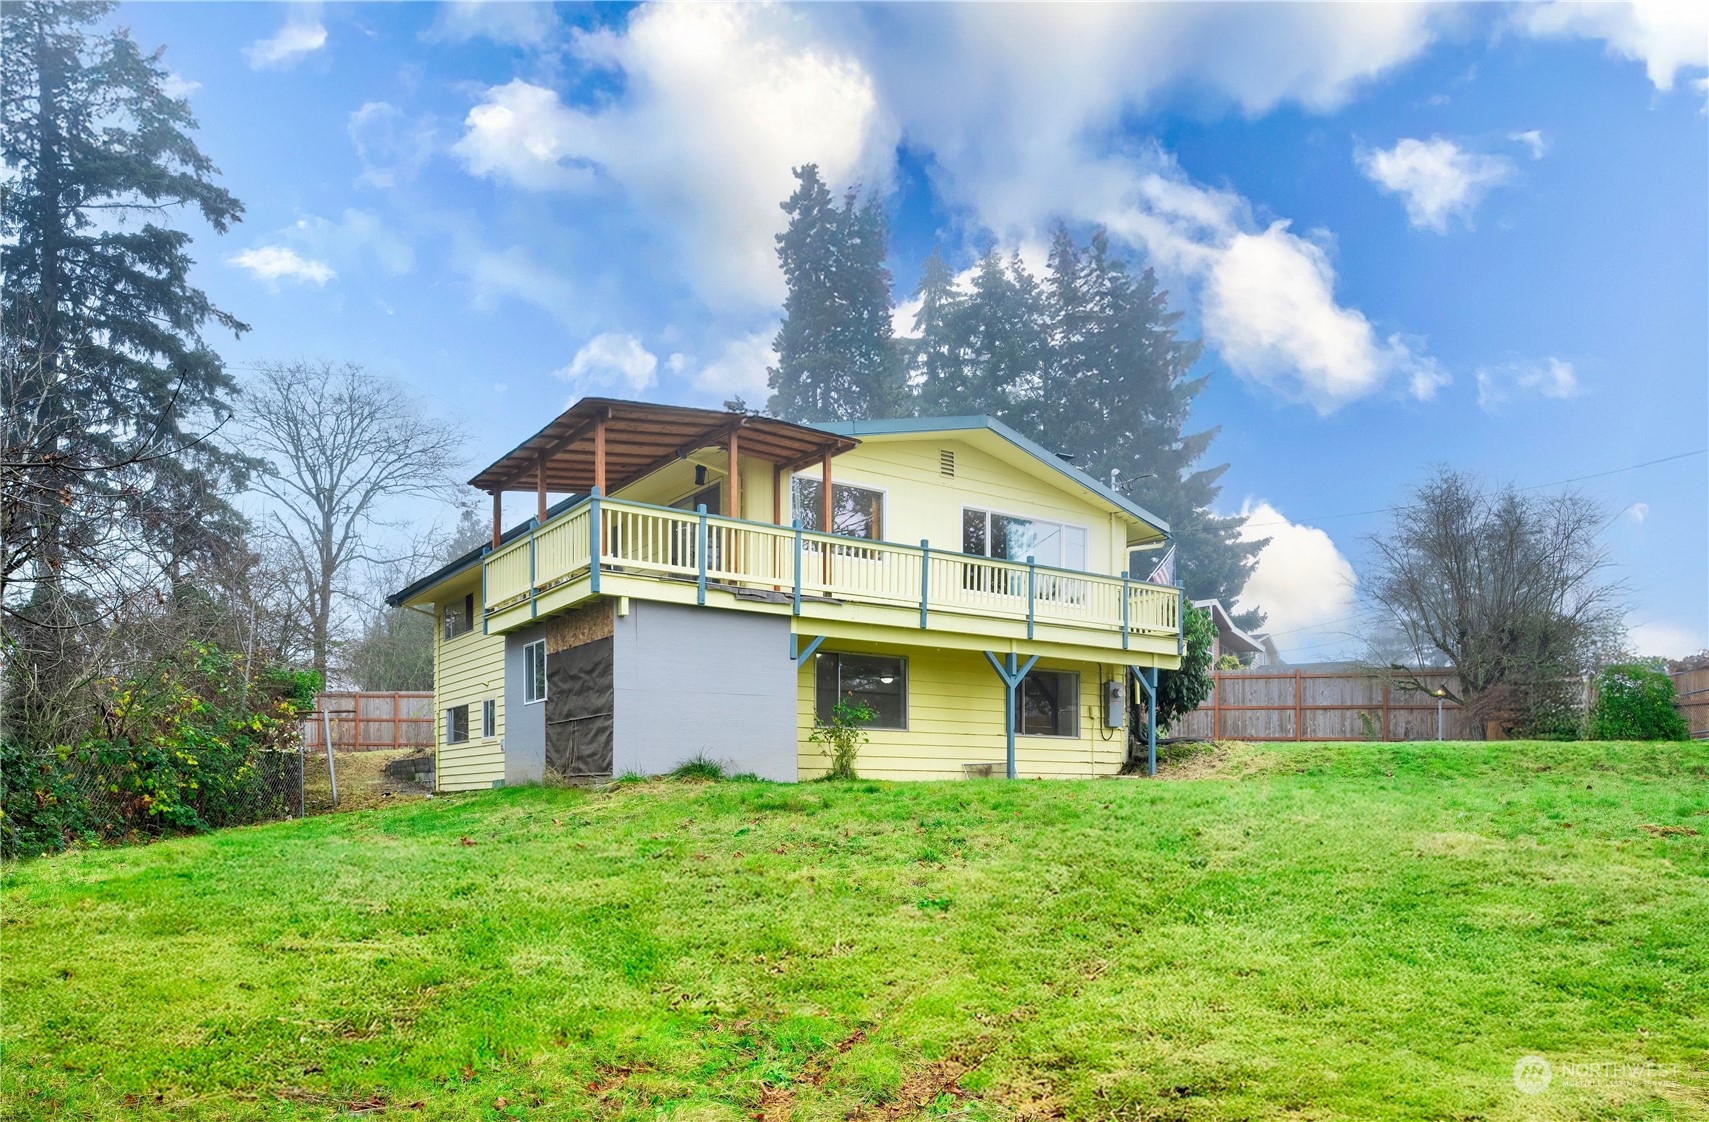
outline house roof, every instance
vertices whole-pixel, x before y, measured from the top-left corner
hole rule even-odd
[[[989,432],[1127,514],[1167,535],[1170,527],[1165,521],[1039,444],[992,417],[981,415],[955,417],[925,417],[829,422],[817,426],[828,432],[857,437],[977,431],[981,430]]]
[[[1193,606],[1210,611],[1224,649],[1257,653],[1265,651],[1264,636],[1250,634],[1236,626],[1224,605],[1217,599],[1192,600]]]
[[[544,464],[547,492],[588,493],[596,483],[596,431],[603,426],[606,491],[612,492],[694,451],[724,441],[732,431],[738,432],[741,454],[793,469],[851,449],[860,443],[849,436],[773,418],[696,408],[605,398],[583,398],[470,480],[470,485],[488,492],[536,489],[539,468]]]

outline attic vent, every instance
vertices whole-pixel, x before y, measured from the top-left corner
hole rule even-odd
[[[951,449],[941,449],[940,454],[940,475],[952,478],[956,475],[955,464],[955,452]]]

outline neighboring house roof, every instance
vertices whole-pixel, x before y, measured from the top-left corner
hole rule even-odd
[[[1210,610],[1222,648],[1226,651],[1257,653],[1266,651],[1265,637],[1249,634],[1236,626],[1224,605],[1217,599],[1192,600],[1193,607]]]
[[[857,438],[861,437],[977,431],[988,431],[1123,512],[1167,535],[1170,529],[1166,522],[1051,451],[990,416],[976,415],[957,417],[927,417],[827,422],[814,426],[824,431]]]

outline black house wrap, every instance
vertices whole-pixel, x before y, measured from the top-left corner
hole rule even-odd
[[[550,653],[547,660],[548,685],[545,718],[545,767],[567,778],[610,778],[613,773],[614,739],[614,644],[610,636]]]

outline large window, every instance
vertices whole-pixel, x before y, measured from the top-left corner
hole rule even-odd
[[[446,709],[446,744],[462,743],[469,740],[469,706],[465,704]]]
[[[1014,561],[1025,561],[1030,555],[1040,565],[1079,570],[1086,569],[1087,532],[1084,527],[966,507],[963,516],[963,553]]]
[[[866,727],[884,729],[906,729],[906,660],[901,658],[848,654],[822,653],[816,656],[817,691],[816,714],[822,720],[830,720],[834,705],[840,700],[866,703],[876,714]]]
[[[884,494],[878,490],[834,482],[832,486],[832,525],[829,532],[839,535],[876,540],[883,540],[883,516]],[[821,479],[797,476],[792,481],[792,516],[807,530],[822,531],[822,504],[823,484]]]
[[[1026,675],[1017,689],[1016,732],[1023,735],[1078,737],[1079,674],[1074,672],[1035,670]]]
[[[547,693],[547,655],[545,639],[540,639],[526,644],[523,648],[523,699],[526,704],[545,701]]]
[[[474,616],[474,595],[465,595],[462,601],[444,605],[442,609],[442,635],[444,640],[449,640],[473,630]]]

